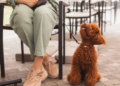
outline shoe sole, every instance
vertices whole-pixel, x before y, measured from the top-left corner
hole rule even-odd
[[[49,78],[58,78],[58,76],[52,76],[48,75]]]
[[[44,68],[43,70],[43,75],[45,76],[42,76],[41,82],[45,80],[48,76],[48,74],[46,70]]]

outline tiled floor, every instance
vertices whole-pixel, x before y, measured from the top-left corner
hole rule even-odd
[[[103,35],[106,41],[106,45],[102,45],[99,47],[98,58],[98,67],[99,73],[100,73],[102,77],[101,81],[100,81],[94,86],[120,86],[120,52],[119,54],[120,48],[120,20],[119,22],[120,17],[117,17],[117,21],[116,24],[112,24],[112,25],[107,24],[106,32],[104,32],[104,35]],[[0,78],[0,82],[8,80],[14,80],[12,79],[22,78],[23,81],[23,83],[29,70],[32,64],[32,62],[26,62],[23,64],[20,62],[15,60],[15,55],[16,53],[20,53],[20,41],[16,34],[12,31],[4,31],[4,45],[5,59],[5,63],[6,77],[4,78]],[[71,64],[67,64],[63,65],[63,80],[53,79],[47,78],[43,83],[42,81],[42,86],[70,86],[66,79],[66,74],[68,74],[71,68]],[[52,48],[53,49],[52,53],[54,52],[55,54],[56,50],[55,50],[57,47],[57,42],[58,41],[54,40],[54,36],[52,40],[50,43],[48,48],[54,47],[54,49]],[[27,47],[25,47],[25,53],[29,53],[29,51]],[[82,84],[78,86],[85,86],[85,84],[83,82]],[[22,86],[22,83],[18,85],[21,86]],[[67,34],[67,39],[69,39],[68,36]],[[119,10],[118,15],[120,12]],[[78,38],[80,37],[78,36],[77,36]],[[56,44],[51,44],[54,43]],[[58,66],[57,63],[56,65]],[[53,46],[54,45],[56,46]],[[48,51],[49,53],[49,50]]]

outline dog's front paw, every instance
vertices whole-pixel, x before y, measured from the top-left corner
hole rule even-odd
[[[71,85],[75,85],[75,86],[80,84],[80,81],[76,79],[72,78],[71,80],[70,78],[70,83]]]
[[[101,78],[100,74],[99,73],[97,77],[97,83]]]
[[[70,76],[70,74],[68,74],[67,77],[67,79],[71,85],[79,85],[80,83],[80,81],[75,78]]]
[[[70,83],[70,74],[67,75],[67,79]]]
[[[70,80],[70,84],[74,86],[79,85],[81,83],[79,82]]]

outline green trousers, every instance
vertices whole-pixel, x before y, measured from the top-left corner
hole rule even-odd
[[[44,57],[46,50],[47,47],[51,36],[52,31],[54,28],[58,23],[58,15],[57,15],[55,10],[49,2],[46,3],[46,4],[36,8],[37,9],[33,10],[28,6],[23,4],[16,5],[16,6],[13,11],[10,18],[10,23],[15,32],[18,36],[29,48],[31,53],[31,57],[34,59],[35,56],[40,56]]]

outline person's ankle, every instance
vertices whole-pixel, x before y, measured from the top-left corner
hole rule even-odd
[[[42,65],[43,59],[43,57],[35,57],[35,59],[34,63],[32,67],[33,68],[37,70],[38,69],[42,69],[43,67],[43,63]]]
[[[46,61],[50,59],[50,56],[46,53],[43,60]]]
[[[35,64],[30,68],[37,70],[38,69],[42,69],[43,67],[43,65],[35,65]]]

